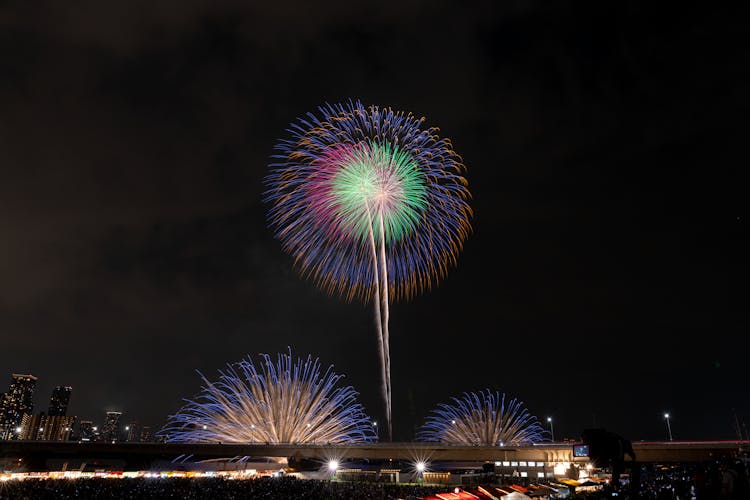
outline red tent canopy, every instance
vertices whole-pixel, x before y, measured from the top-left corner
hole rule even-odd
[[[476,500],[481,498],[473,494],[465,491],[459,491],[458,493],[452,492],[440,493],[426,497],[422,500]]]

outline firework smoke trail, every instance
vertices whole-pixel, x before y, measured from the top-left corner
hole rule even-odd
[[[278,143],[269,175],[265,179],[264,201],[270,204],[269,223],[302,274],[330,293],[338,294],[349,300],[373,301],[389,440],[391,435],[391,404],[389,310],[390,301],[409,298],[439,282],[456,263],[458,255],[471,229],[469,222],[472,214],[468,202],[470,197],[461,158],[453,151],[450,141],[439,137],[435,128],[422,128],[424,119],[388,108],[365,107],[359,101],[319,107],[319,115],[309,113],[288,128],[291,137]]]
[[[382,295],[379,291],[374,301],[374,309],[376,325],[376,330],[378,334],[378,349],[381,363],[383,392],[386,408],[386,417],[388,437],[390,437],[391,429],[390,424],[391,420],[389,356],[386,352],[387,344],[383,326],[384,320],[382,313]],[[374,275],[374,284],[377,291],[381,290],[380,279],[380,268],[378,262],[378,254],[373,233],[371,213],[368,205],[367,210],[369,231],[368,229],[369,240],[372,252]]]
[[[262,354],[259,368],[249,358],[229,365],[226,371],[219,371],[219,379],[213,383],[200,373],[204,385],[199,395],[185,404],[176,414],[170,416],[166,425],[159,433],[171,442],[274,443],[359,443],[375,440],[370,419],[356,400],[357,392],[350,386],[337,386],[344,376],[333,373],[332,366],[322,373],[319,360],[310,358],[293,360],[291,351],[287,354],[278,354],[275,364],[267,354]]]
[[[543,441],[546,432],[541,426],[535,416],[531,415],[521,402],[513,399],[506,403],[506,395],[487,389],[479,393],[466,393],[460,398],[452,398],[454,404],[439,404],[437,409],[432,412],[418,433],[418,438],[427,441],[436,441],[448,444],[481,445],[489,446],[506,445],[526,445]]]

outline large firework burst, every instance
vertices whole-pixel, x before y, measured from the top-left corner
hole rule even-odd
[[[526,445],[543,441],[545,432],[535,417],[529,413],[522,403],[514,399],[506,402],[506,395],[487,389],[481,392],[464,393],[460,398],[452,398],[453,404],[439,404],[429,417],[418,433],[418,438],[427,441],[436,441],[448,444],[481,445],[487,446],[508,445]]]
[[[411,114],[375,106],[365,107],[359,101],[320,107],[318,116],[311,113],[290,126],[291,137],[280,141],[266,183],[265,201],[271,204],[269,215],[270,224],[304,276],[312,278],[321,288],[348,299],[374,300],[389,439],[391,434],[391,400],[389,334],[389,300],[407,298],[436,284],[454,264],[470,229],[469,193],[462,160],[453,150],[449,140],[438,136],[436,128],[422,128],[424,118],[416,118]]]
[[[267,353],[261,355],[262,361],[257,368],[250,357],[228,366],[214,383],[199,373],[203,383],[202,391],[175,414],[170,416],[166,425],[160,433],[172,442],[275,443],[352,443],[373,441],[374,437],[371,421],[360,404],[356,403],[357,394],[351,386],[337,386],[343,376],[334,373],[331,366],[323,373],[319,360],[310,357],[293,359],[290,353],[278,354],[275,364]]]

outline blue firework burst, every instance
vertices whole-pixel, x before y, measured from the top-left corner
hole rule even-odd
[[[545,431],[535,416],[531,415],[521,402],[515,399],[506,400],[506,395],[486,389],[480,392],[464,393],[462,397],[453,397],[451,405],[442,403],[428,417],[418,433],[418,439],[453,444],[495,446],[500,445],[528,445],[544,440]]]
[[[198,396],[190,400],[174,415],[170,415],[167,423],[159,434],[171,442],[274,443],[347,443],[368,442],[375,439],[370,419],[364,412],[364,408],[356,401],[357,393],[352,387],[338,384],[344,376],[334,373],[331,365],[323,372],[319,360],[311,357],[293,359],[291,352],[278,355],[275,363],[268,354],[261,354],[261,361],[257,367],[249,357],[233,364],[228,364],[226,370],[220,370],[218,380],[210,381],[199,372],[203,385]]]

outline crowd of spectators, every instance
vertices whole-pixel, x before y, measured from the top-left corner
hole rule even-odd
[[[658,466],[656,465],[641,466],[639,488],[637,494],[628,479],[624,480],[619,488],[605,487],[600,491],[581,493],[576,497],[591,500],[609,498],[632,500],[750,500],[750,472],[745,460],[725,458],[714,462]]]
[[[96,478],[74,479],[30,479],[0,483],[0,500],[18,500],[115,499],[119,500],[158,499],[198,500],[211,499],[233,500],[248,499],[279,500],[366,500],[419,499],[432,494],[447,491],[445,487],[384,483],[360,483],[295,479],[291,477],[272,478],[268,477],[249,480],[230,480],[218,477],[214,478],[130,478],[116,479]]]
[[[416,500],[442,492],[450,491],[452,487],[427,485],[297,479],[293,475],[242,480],[233,480],[222,477],[204,478],[129,478],[29,479],[0,482],[0,500],[18,500],[115,499],[119,500],[158,499],[200,500],[204,499],[325,500]],[[640,470],[640,488],[638,494],[634,493],[627,477],[616,491],[611,485],[597,491],[577,492],[575,488],[564,492],[567,498],[595,499],[612,498],[614,492],[621,499],[658,500],[750,500],[750,483],[747,467],[743,461],[718,461],[706,464],[689,464],[666,466],[643,466]]]

